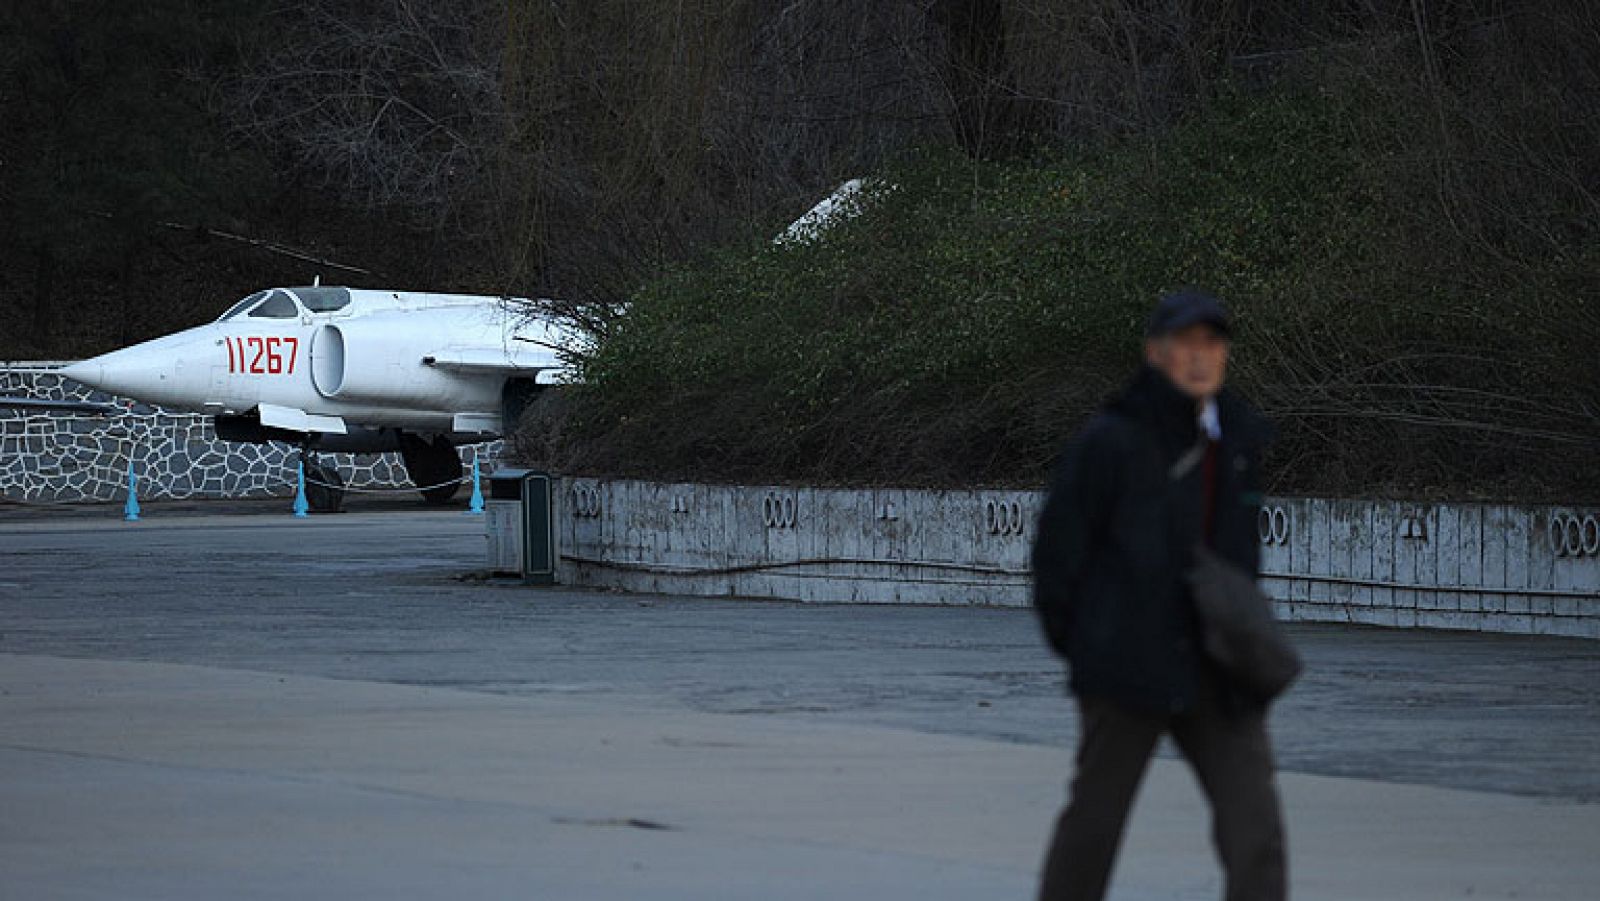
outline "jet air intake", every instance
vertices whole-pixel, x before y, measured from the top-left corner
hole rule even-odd
[[[324,325],[315,333],[311,345],[312,379],[314,387],[322,396],[330,398],[339,396],[344,380],[345,358],[345,346],[343,332],[336,325]]]
[[[388,405],[417,402],[422,374],[418,357],[403,336],[393,334],[390,329],[360,331],[326,323],[315,334],[311,348],[313,385],[324,398]]]
[[[361,321],[343,324],[325,323],[315,332],[311,344],[311,380],[316,391],[325,399],[387,407],[405,407],[435,410],[497,410],[502,380],[469,377],[427,365],[424,360],[439,343],[445,328],[414,313],[405,322]]]

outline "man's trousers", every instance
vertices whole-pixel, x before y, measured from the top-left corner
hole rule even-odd
[[[1045,864],[1040,893],[1040,901],[1096,901],[1103,898],[1132,802],[1161,734],[1169,733],[1195,772],[1212,811],[1212,838],[1225,872],[1226,901],[1282,901],[1286,896],[1286,851],[1272,755],[1262,712],[1223,713],[1212,685],[1205,684],[1196,710],[1173,716],[1150,715],[1099,698],[1079,698],[1081,736],[1070,800],[1060,817]]]

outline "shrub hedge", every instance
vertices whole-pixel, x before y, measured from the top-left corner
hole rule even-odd
[[[1588,461],[1600,439],[1600,394],[1590,373],[1599,327],[1590,294],[1600,259],[1592,212],[1558,239],[1527,245],[1488,204],[1473,204],[1474,163],[1419,138],[1441,112],[1362,89],[1299,84],[1263,93],[1229,89],[1165,135],[1046,152],[1009,162],[978,162],[950,149],[924,149],[873,175],[856,215],[836,222],[812,241],[773,243],[772,226],[642,286],[582,363],[583,380],[526,422],[523,452],[563,469],[664,478],[954,485],[1039,483],[1063,440],[1138,361],[1143,317],[1159,291],[1182,284],[1206,285],[1230,302],[1237,319],[1234,379],[1280,426],[1270,465],[1274,490],[1332,494],[1433,493],[1464,497],[1594,497],[1600,482]],[[1557,192],[1520,218],[1561,218],[1573,197]]]

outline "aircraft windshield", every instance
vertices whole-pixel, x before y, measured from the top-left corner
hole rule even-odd
[[[312,287],[299,287],[291,290],[312,313],[333,312],[344,308],[351,302],[350,292],[346,287],[314,286]]]
[[[258,302],[267,295],[268,291],[259,291],[239,301],[232,306],[220,317],[218,321],[224,321],[233,318],[244,310]]]
[[[287,319],[298,317],[299,309],[293,298],[281,291],[275,291],[268,299],[249,311],[248,316],[254,318]]]

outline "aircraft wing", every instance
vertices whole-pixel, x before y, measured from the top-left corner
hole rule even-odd
[[[467,348],[446,350],[423,357],[423,364],[431,367],[468,373],[495,373],[509,375],[533,375],[539,383],[549,383],[557,371],[565,368],[553,352],[543,351],[532,353],[509,353],[503,350],[486,348]]]
[[[52,411],[85,413],[104,416],[122,413],[122,409],[113,404],[70,400],[54,400],[50,399],[6,396],[0,398],[0,408],[38,409]]]

